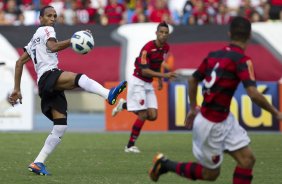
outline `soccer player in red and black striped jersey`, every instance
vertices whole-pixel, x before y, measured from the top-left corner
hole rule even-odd
[[[135,142],[140,134],[142,128],[146,120],[153,121],[157,119],[157,109],[158,107],[157,100],[154,89],[152,85],[153,77],[158,77],[158,89],[161,90],[162,88],[162,78],[173,78],[177,75],[173,72],[163,73],[160,71],[162,62],[163,62],[165,57],[169,50],[169,46],[166,42],[169,34],[169,29],[168,25],[164,21],[157,26],[156,36],[157,36],[156,40],[150,41],[144,45],[135,61],[135,69],[132,78],[128,82],[127,101],[126,103],[124,99],[120,99],[119,103],[113,110],[112,115],[115,116],[116,114],[124,109],[131,111],[137,114],[137,118],[133,125],[130,137],[127,146],[125,146],[125,152],[139,153],[141,151],[135,146]]]
[[[282,118],[282,113],[269,103],[262,94],[258,92],[251,58],[245,55],[244,52],[251,34],[251,24],[247,19],[240,17],[236,17],[231,21],[229,35],[231,39],[231,43],[222,49],[210,53],[203,61],[195,72],[189,79],[189,88],[190,110],[187,115],[185,122],[188,128],[193,128],[193,153],[198,162],[189,162],[185,163],[172,161],[168,159],[161,153],[155,155],[154,164],[150,172],[150,176],[153,181],[157,181],[160,175],[170,171],[192,180],[202,180],[215,181],[218,177],[220,173],[220,166],[223,160],[223,153],[226,151],[237,163],[233,176],[233,184],[250,184],[253,177],[252,172],[255,162],[255,157],[249,146],[250,140],[246,132],[241,126],[230,111],[230,103],[234,93],[239,83],[242,82],[245,89],[252,101],[262,108],[268,111],[280,121]],[[204,100],[199,111],[196,107],[196,103],[197,85],[202,81],[204,86],[203,91]]]

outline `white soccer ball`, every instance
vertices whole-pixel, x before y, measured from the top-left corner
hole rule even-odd
[[[94,46],[94,39],[91,33],[90,33],[86,31],[77,31],[79,32],[75,32],[71,38],[71,43],[72,49],[76,52],[81,54],[85,54],[89,52]]]

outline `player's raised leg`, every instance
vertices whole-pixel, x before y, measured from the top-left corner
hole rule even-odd
[[[70,90],[79,87],[83,89],[88,92],[96,94],[102,97],[107,100],[110,105],[116,104],[115,103],[117,98],[120,93],[125,89],[127,85],[127,81],[121,81],[117,86],[110,89],[110,90],[104,87],[100,84],[86,75],[84,74],[78,74],[71,72],[63,72],[58,79],[56,83],[56,89],[59,90]]]
[[[115,104],[117,98],[120,93],[125,89],[127,85],[127,81],[121,81],[118,86],[111,88],[111,89],[108,95],[108,103],[111,105]]]

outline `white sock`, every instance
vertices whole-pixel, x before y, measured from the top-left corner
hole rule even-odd
[[[97,94],[102,97],[106,99],[108,98],[109,93],[109,89],[104,88],[102,85],[95,81],[89,78],[84,74],[80,77],[80,78],[78,82],[78,85],[83,89],[88,92],[89,92]]]
[[[44,145],[36,159],[35,158],[34,162],[39,162],[44,163],[48,156],[54,151],[56,147],[61,141],[61,139],[65,132],[67,128],[67,125],[54,125],[52,131],[47,138]]]

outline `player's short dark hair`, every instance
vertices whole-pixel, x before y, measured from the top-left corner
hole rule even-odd
[[[251,24],[249,20],[245,18],[241,17],[238,16],[238,17],[233,18],[231,22],[230,27],[231,40],[237,41],[241,41],[245,42],[250,38],[251,32]]]
[[[43,17],[46,9],[49,8],[55,8],[53,6],[47,5],[48,6],[43,6],[45,7],[41,8],[40,12],[40,16]]]
[[[160,23],[159,23],[157,27],[157,31],[158,31],[160,27],[165,27],[169,29],[169,28],[168,24],[164,21]]]

